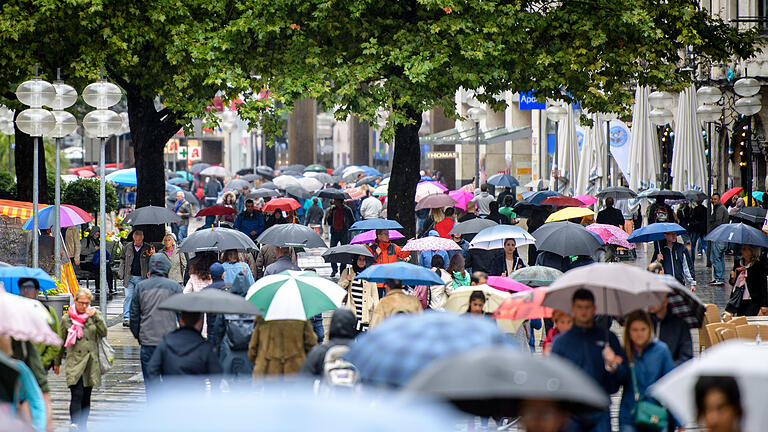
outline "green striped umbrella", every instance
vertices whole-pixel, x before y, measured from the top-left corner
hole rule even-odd
[[[258,280],[248,291],[246,298],[264,312],[265,321],[284,319],[305,320],[322,312],[338,308],[347,294],[339,285],[312,272],[292,271],[288,270],[275,275],[266,276]]]

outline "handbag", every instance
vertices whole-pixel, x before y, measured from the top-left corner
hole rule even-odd
[[[112,367],[114,362],[115,354],[114,348],[109,344],[106,338],[99,338],[98,343],[99,360],[99,364],[100,370],[102,375],[107,373]]]
[[[654,400],[643,395],[642,398],[639,393],[636,376],[633,364],[630,364],[631,377],[634,389],[635,405],[631,411],[631,415],[635,425],[646,430],[666,430],[668,423],[668,413],[666,409],[660,405]]]
[[[743,270],[737,277],[732,291],[727,302],[725,310],[730,313],[735,314],[739,309],[746,290],[745,273]]]

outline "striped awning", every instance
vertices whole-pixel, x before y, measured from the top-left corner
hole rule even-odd
[[[25,219],[27,219],[32,216],[33,212],[32,210],[33,204],[29,202],[25,202],[0,199],[0,215]],[[39,204],[37,208],[41,209],[46,207],[49,205]]]

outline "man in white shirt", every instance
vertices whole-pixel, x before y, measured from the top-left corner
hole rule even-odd
[[[471,201],[476,204],[477,214],[482,217],[487,216],[490,212],[489,203],[495,201],[495,199],[488,191],[488,185],[489,184],[485,183],[481,185],[480,191],[481,190],[480,194],[474,197]]]
[[[372,195],[370,191],[368,191],[368,197],[363,200],[360,207],[360,214],[363,220],[367,220],[368,219],[379,218],[383,207],[381,201],[377,198]]]

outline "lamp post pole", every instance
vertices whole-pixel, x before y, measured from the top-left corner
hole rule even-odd
[[[605,183],[606,187],[610,187],[610,176],[611,168],[610,163],[611,159],[610,154],[610,124],[611,120],[609,118],[606,122],[606,128],[607,132],[606,137],[606,157],[605,174],[604,172],[605,178]]]
[[[475,174],[477,183],[477,187],[480,187],[480,164],[479,159],[480,161],[479,154],[480,149],[479,138],[479,121],[475,121]]]

